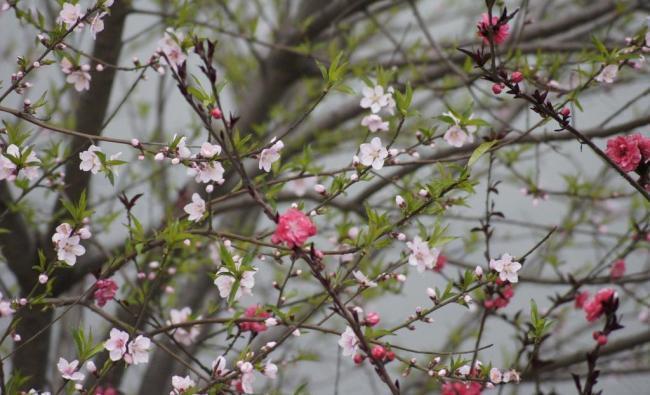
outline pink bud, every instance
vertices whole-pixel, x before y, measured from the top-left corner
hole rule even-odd
[[[512,73],[511,77],[511,81],[515,83],[520,83],[522,80],[523,82],[523,75],[521,72],[517,71],[516,71]]]
[[[217,119],[221,119],[222,117],[222,112],[219,110],[220,109],[215,107],[215,108],[212,109],[210,113],[213,118]]]
[[[497,95],[501,94],[503,89],[503,85],[499,83],[496,83],[492,85],[492,90],[495,95]]]
[[[570,109],[566,107],[565,107],[560,110],[560,114],[565,117],[568,117],[571,113]]]
[[[377,345],[372,348],[371,353],[374,359],[379,360],[383,360],[383,359],[386,355],[386,351],[384,347],[379,345]]]
[[[378,313],[374,312],[369,312],[366,316],[365,321],[366,325],[371,327],[377,325],[380,321],[380,316]]]
[[[364,362],[365,357],[363,355],[359,354],[355,354],[353,358],[354,363],[358,365],[359,365]]]

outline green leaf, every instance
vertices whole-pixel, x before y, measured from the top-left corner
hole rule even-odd
[[[467,166],[468,167],[470,167],[474,165],[482,155],[492,148],[498,141],[497,140],[493,140],[493,141],[486,142],[481,144],[480,146],[475,149],[468,161]]]

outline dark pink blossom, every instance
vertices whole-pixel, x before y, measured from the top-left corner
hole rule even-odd
[[[264,322],[252,321],[248,321],[239,323],[239,328],[243,331],[249,331],[257,333],[263,332],[267,330],[267,326]],[[270,313],[267,312],[261,309],[260,305],[254,305],[247,308],[244,313],[244,318],[263,318],[265,319],[270,317]]]
[[[647,137],[640,134],[634,134],[629,137],[635,140],[642,156],[643,161],[646,162],[650,160],[650,137]]]
[[[620,278],[625,274],[626,268],[625,262],[623,259],[619,259],[613,263],[610,269],[610,277],[612,280],[616,280]]]
[[[581,310],[584,306],[589,297],[589,293],[588,291],[584,291],[575,296],[575,307]]]
[[[482,37],[485,44],[489,44],[489,36],[488,29],[493,29],[492,36],[495,44],[500,44],[504,42],[509,35],[509,24],[503,24],[496,27],[498,23],[499,19],[497,16],[492,16],[492,20],[490,24],[490,19],[488,13],[483,13],[481,19],[477,25],[479,37]]]
[[[118,395],[118,393],[116,389],[112,387],[109,386],[105,387],[98,386],[94,392],[94,395]]]
[[[607,302],[613,298],[615,293],[613,289],[609,288],[605,288],[598,291],[596,295],[591,300],[584,304],[583,308],[586,315],[586,319],[590,322],[592,322],[599,318],[604,312],[604,308],[603,304]]]
[[[116,293],[118,288],[117,284],[111,279],[101,279],[96,282],[95,286],[94,297],[98,306],[103,307],[108,301],[112,300]]]
[[[477,382],[453,382],[449,381],[442,384],[441,395],[480,395],[482,391],[482,385]]]
[[[308,216],[303,213],[299,210],[294,208],[290,208],[282,215],[279,218],[276,230],[271,239],[272,243],[279,244],[283,242],[290,248],[293,248],[297,246],[302,246],[309,237],[316,235],[317,231],[316,227]]]
[[[642,156],[639,146],[639,140],[646,139],[639,135],[633,135],[631,136],[619,136],[608,140],[607,143],[606,153],[610,159],[618,165],[623,171],[628,172],[634,171],[639,165],[643,157]]]

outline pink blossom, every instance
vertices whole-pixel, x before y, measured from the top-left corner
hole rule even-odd
[[[96,282],[95,286],[94,297],[98,306],[102,307],[115,296],[116,292],[118,288],[117,284],[111,279],[101,279]]]
[[[257,333],[263,332],[267,330],[265,322],[250,321],[246,322],[239,323],[239,328],[243,331],[249,331]],[[266,318],[270,317],[270,314],[262,309],[259,305],[254,305],[247,308],[244,313],[244,318]]]
[[[589,301],[585,304],[583,308],[586,314],[586,319],[590,322],[592,322],[599,318],[604,312],[604,308],[603,303],[607,302],[612,299],[615,295],[615,291],[611,288],[605,288],[598,291],[594,298]]]
[[[477,25],[479,37],[482,37],[485,44],[489,44],[489,36],[488,29],[493,29],[492,36],[495,44],[500,44],[504,42],[509,35],[509,24],[504,24],[497,26],[500,17],[492,16],[492,20],[490,24],[490,19],[488,13],[483,13],[481,19]]]
[[[638,166],[643,158],[638,143],[640,137],[633,135],[631,136],[619,136],[608,140],[606,152],[609,158],[619,166],[623,171],[628,172],[634,171]],[[643,142],[645,148],[646,146],[647,142]]]
[[[441,390],[441,395],[480,395],[482,390],[481,384],[477,382],[452,382],[451,381],[443,383]]]
[[[589,297],[589,293],[588,291],[584,291],[575,296],[575,307],[579,309],[583,308],[586,302]]]
[[[290,248],[302,246],[309,237],[316,235],[317,229],[309,217],[296,208],[290,208],[283,214],[279,218],[276,230],[271,239],[274,244],[279,244],[283,242]]]
[[[620,278],[625,274],[626,268],[625,262],[623,259],[619,259],[612,264],[610,271],[610,277],[612,280],[616,280]]]
[[[104,387],[99,386],[96,390],[95,389],[94,395],[118,395],[118,393],[116,389],[110,386]]]

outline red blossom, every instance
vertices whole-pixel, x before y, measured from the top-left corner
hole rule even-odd
[[[482,37],[485,44],[489,44],[489,38],[488,29],[493,29],[492,36],[495,44],[500,44],[504,42],[509,35],[509,24],[503,24],[497,27],[499,19],[497,16],[493,16],[490,24],[489,14],[483,13],[481,19],[477,25],[479,37]]]
[[[103,307],[108,301],[112,300],[116,293],[118,289],[117,284],[111,279],[101,279],[96,282],[95,286],[95,290],[93,295],[96,302],[98,306]]]
[[[317,231],[316,227],[308,216],[294,208],[290,208],[283,214],[279,218],[276,230],[271,239],[274,244],[279,244],[283,242],[290,248],[293,248],[297,246],[302,246],[309,237],[316,235]]]
[[[240,330],[244,331],[249,331],[257,333],[263,332],[267,330],[267,327],[264,322],[250,321],[242,322],[239,325]],[[260,305],[254,305],[247,308],[244,313],[244,318],[270,318],[271,314],[261,309]]]
[[[118,393],[116,389],[112,387],[105,387],[98,386],[94,392],[94,395],[118,395]]]
[[[648,139],[640,135],[632,135],[630,136],[619,136],[608,140],[607,143],[606,153],[610,159],[618,165],[623,171],[628,172],[636,170],[643,158],[641,151],[639,141],[645,151],[648,151]]]
[[[441,391],[441,395],[480,395],[482,391],[482,385],[477,382],[451,382],[451,381],[443,384]]]
[[[594,298],[589,301],[585,303],[583,308],[586,314],[586,319],[590,322],[592,322],[599,318],[604,312],[604,308],[603,304],[608,301],[614,296],[615,292],[612,288],[605,288],[598,291]]]

